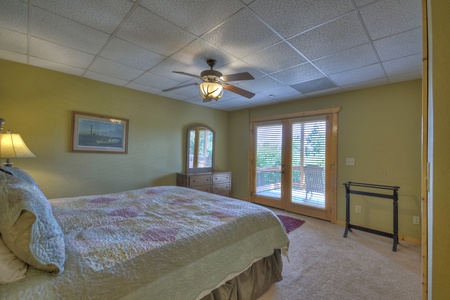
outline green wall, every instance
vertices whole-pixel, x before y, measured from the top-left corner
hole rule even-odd
[[[185,132],[187,127],[195,123],[203,123],[215,129],[217,137],[215,162],[218,169],[228,170],[228,154],[226,150],[228,139],[228,113],[100,82],[21,64],[0,60],[0,116],[6,120],[4,130],[10,129],[14,133],[19,133],[37,158],[17,159],[13,160],[14,165],[24,169],[32,174],[47,197],[52,198],[108,193],[156,185],[176,185],[175,173],[185,171]],[[129,137],[128,154],[70,153],[71,122],[73,110],[103,115],[120,117],[129,119]]]
[[[234,112],[230,116],[230,140],[231,150],[230,167],[234,172],[233,185],[233,196],[242,199],[249,199],[248,171],[249,123],[250,118],[280,115],[327,108],[340,107],[338,126],[338,171],[337,184],[338,192],[337,217],[339,224],[345,221],[345,191],[342,184],[347,181],[364,182],[400,186],[399,195],[399,234],[420,241],[421,226],[412,224],[413,216],[421,216],[420,184],[421,166],[421,80],[407,82],[325,96]],[[352,197],[352,205],[362,205],[362,212],[359,216],[352,213],[352,222],[365,226],[387,231],[392,231],[392,201],[366,197]],[[355,166],[347,166],[344,161],[348,157],[355,158]]]
[[[248,199],[249,120],[254,117],[269,116],[340,106],[338,142],[338,221],[342,223],[345,219],[344,190],[342,183],[350,180],[400,186],[400,234],[415,239],[420,240],[420,226],[412,225],[412,216],[420,216],[420,209],[421,81],[414,81],[301,100],[228,113],[100,82],[25,65],[0,60],[0,117],[6,118],[5,128],[21,134],[31,150],[36,154],[36,158],[14,160],[15,165],[28,171],[34,176],[48,198],[107,193],[154,185],[175,185],[175,173],[185,170],[185,128],[194,123],[204,123],[216,130],[216,169],[233,171],[233,196],[242,199]],[[72,111],[78,111],[125,118],[129,118],[129,154],[110,154],[76,153],[70,152],[70,143]],[[392,226],[391,202],[368,199],[361,202],[363,214],[351,216],[355,222],[382,230],[390,230]],[[352,167],[345,165],[345,157],[355,157],[356,164]]]

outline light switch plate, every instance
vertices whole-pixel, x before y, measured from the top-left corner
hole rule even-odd
[[[353,166],[355,163],[355,159],[353,158],[346,158],[346,165]]]

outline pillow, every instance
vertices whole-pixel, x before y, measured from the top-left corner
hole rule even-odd
[[[65,253],[64,235],[59,225],[53,216],[50,204],[37,185],[24,180],[15,176],[10,175],[4,172],[0,172],[0,189],[2,192],[0,196],[0,231],[4,243],[19,259],[38,269],[50,272],[56,276],[64,271]]]
[[[3,284],[15,281],[25,277],[25,274],[27,270],[28,265],[15,256],[10,250],[4,243],[0,236],[0,284]]]
[[[2,169],[6,171],[9,171],[11,174],[12,175],[26,181],[27,182],[31,184],[33,184],[37,186],[37,184],[30,174],[18,168],[14,167],[15,168],[9,167],[0,167]]]

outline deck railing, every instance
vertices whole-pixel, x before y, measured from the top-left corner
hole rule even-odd
[[[256,180],[256,184],[257,192],[262,192],[281,188],[281,167],[261,167],[257,169]],[[305,174],[303,168],[299,166],[294,166],[292,170],[292,190],[305,190],[306,188]],[[322,168],[321,173],[317,175],[322,177],[324,183],[324,173]]]

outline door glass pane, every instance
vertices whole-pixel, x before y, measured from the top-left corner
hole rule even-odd
[[[292,123],[292,202],[304,205],[312,206],[321,208],[325,208],[325,174],[326,140],[326,119],[318,120],[296,121]]]
[[[261,125],[256,127],[256,194],[262,196],[274,198],[281,198],[281,172],[282,150],[282,126],[280,123],[275,125]]]

